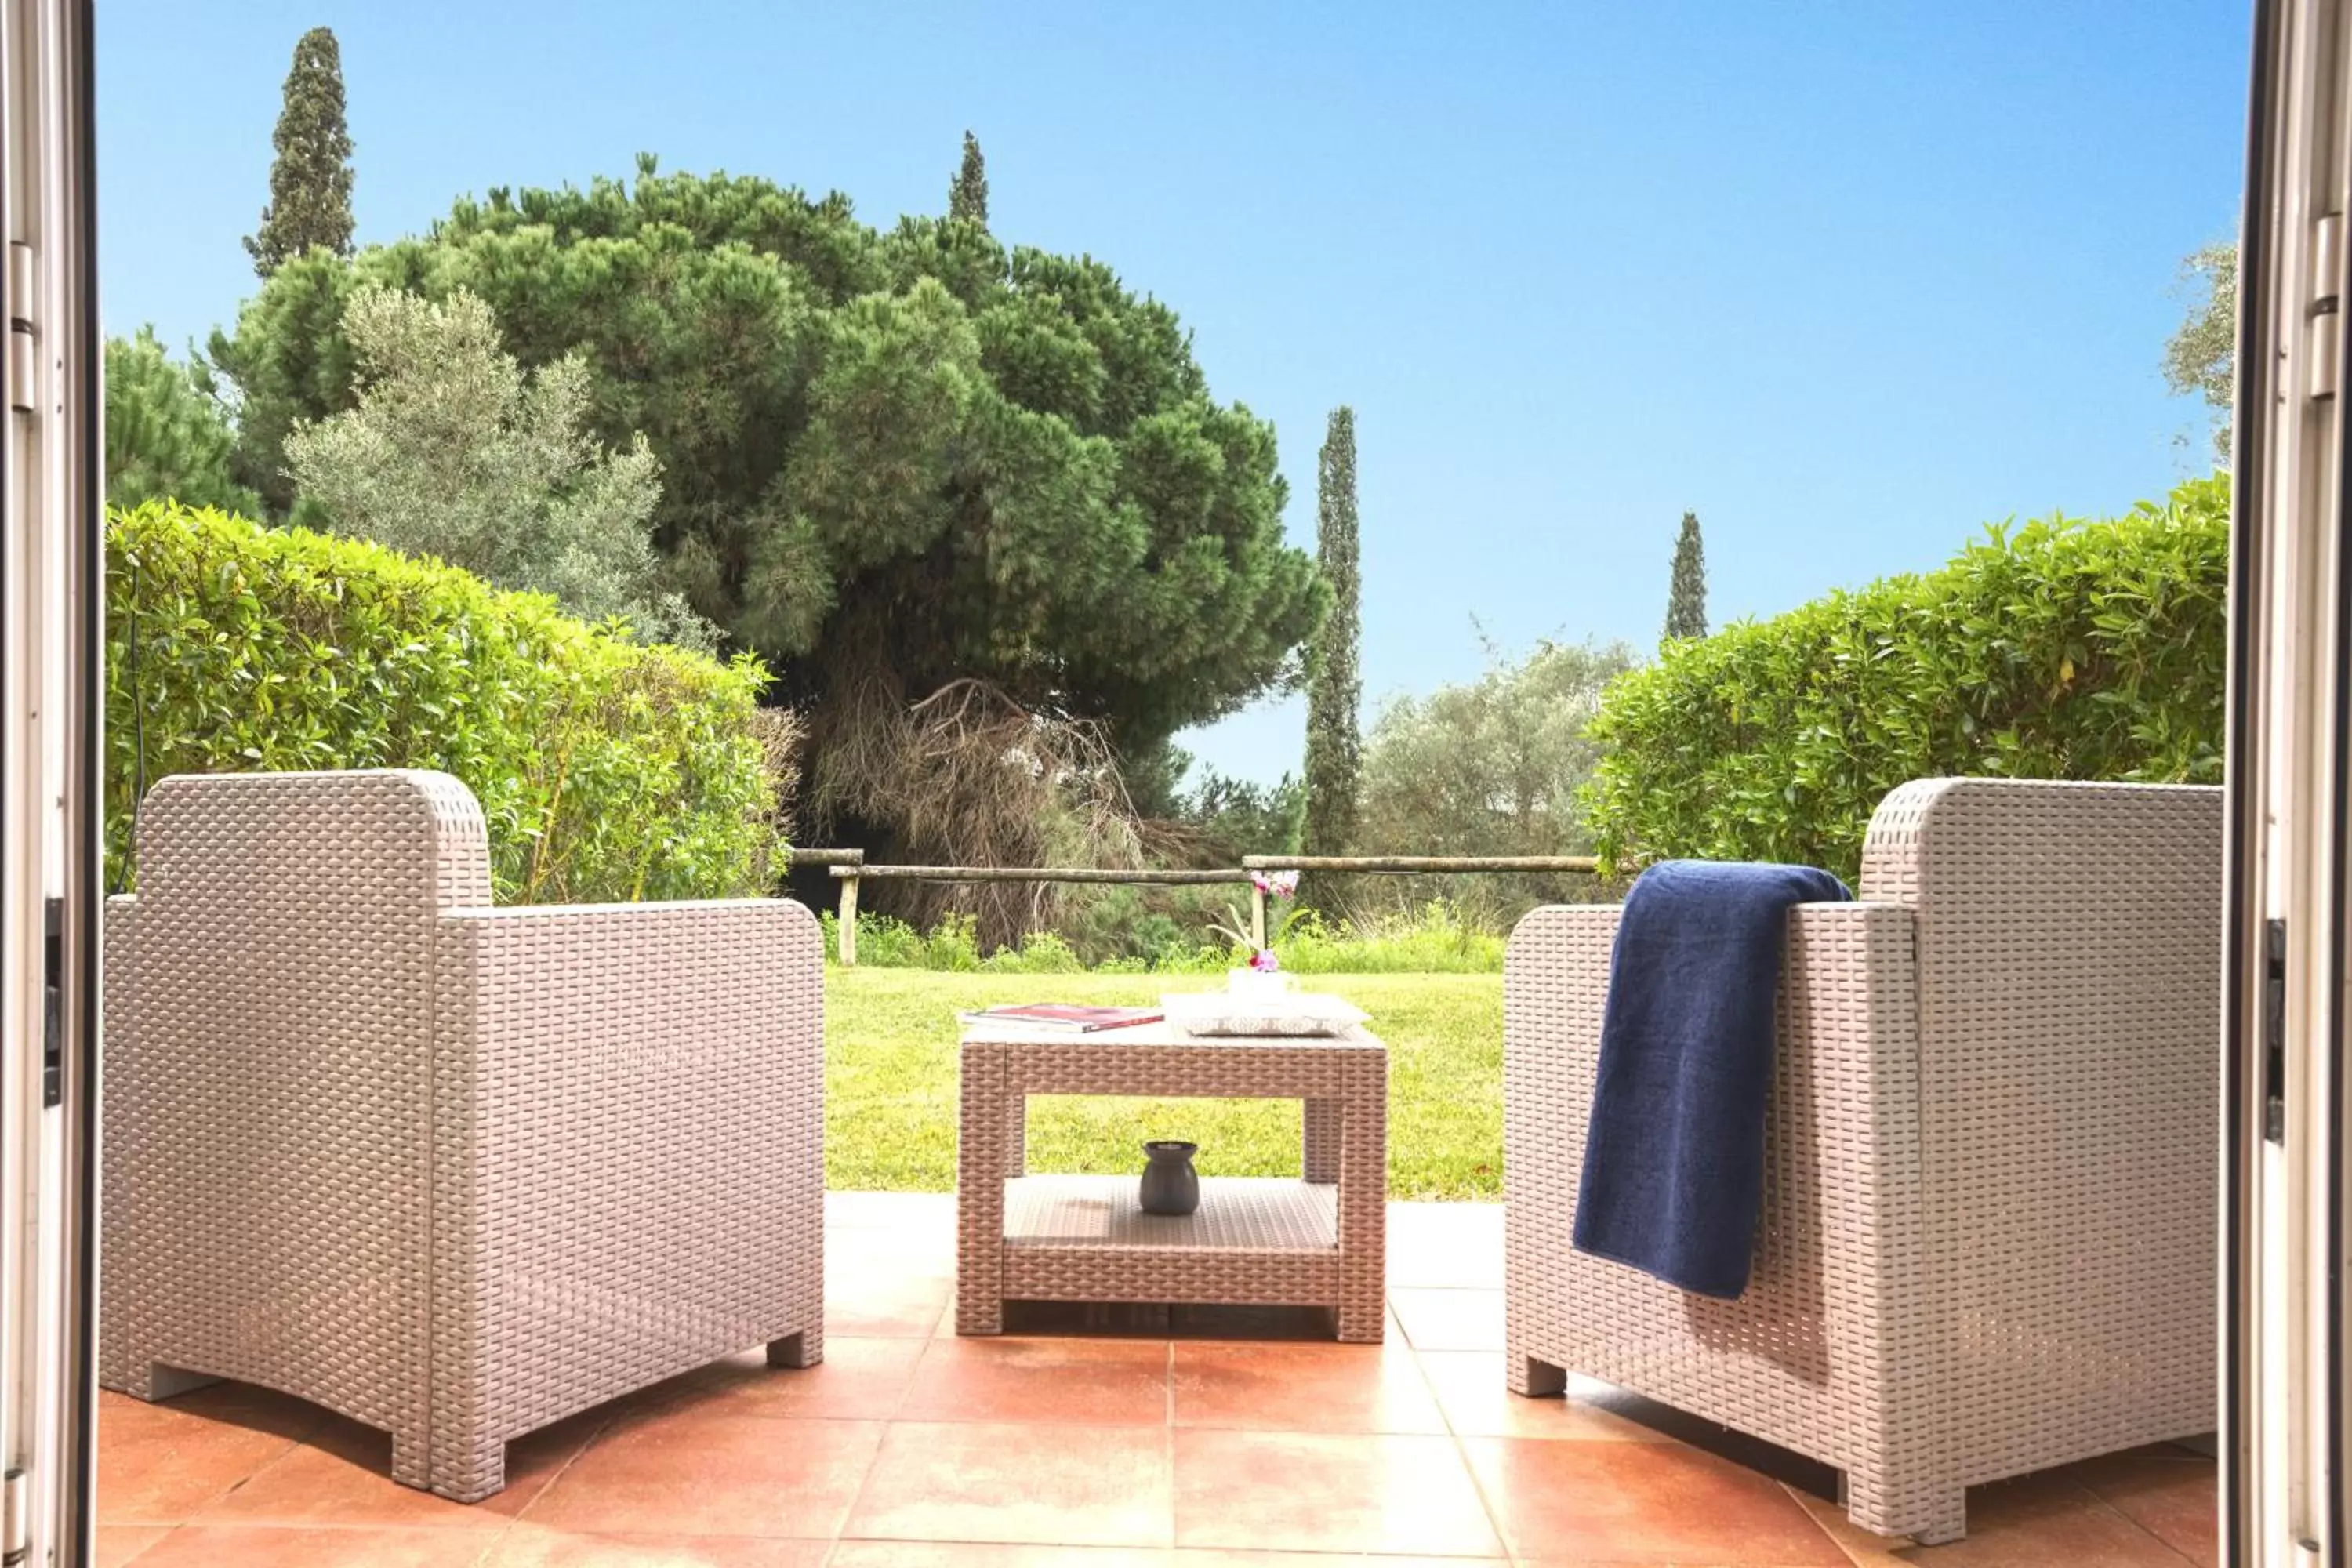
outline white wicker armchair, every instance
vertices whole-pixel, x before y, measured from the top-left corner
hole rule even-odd
[[[1940,1542],[1963,1533],[1965,1487],[2210,1427],[2214,1417],[2214,1257],[2221,839],[2220,791],[2204,788],[1934,779],[1895,790],[1874,817],[1856,904],[1800,906],[1790,920],[1757,1256],[1750,1288],[1737,1302],[1695,1298],[1570,1246],[1618,910],[1600,906],[1538,910],[1514,933],[1506,979],[1507,1330],[1510,1384],[1520,1394],[1559,1393],[1570,1371],[1622,1386],[1840,1468],[1851,1518],[1864,1529]]]
[[[806,1366],[823,1356],[822,961],[815,923],[803,908],[779,900],[492,910],[481,810],[461,783],[439,773],[385,772],[167,778],[148,795],[140,826],[140,893],[110,902],[106,931],[100,1383],[147,1399],[226,1377],[278,1388],[391,1432],[394,1479],[466,1501],[501,1489],[506,1441],[604,1400],[763,1342],[777,1365]]]

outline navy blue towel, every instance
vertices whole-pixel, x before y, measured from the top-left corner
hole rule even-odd
[[[1826,871],[1798,866],[1669,861],[1648,867],[1628,892],[1614,946],[1573,1241],[1577,1249],[1635,1268],[1689,1292],[1736,1300],[1747,1288],[1761,1195],[1764,1130],[1787,910],[1798,903],[1845,901],[1852,894]]]

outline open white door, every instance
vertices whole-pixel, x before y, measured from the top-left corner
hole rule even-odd
[[[90,8],[86,0],[0,0],[0,150],[5,150],[5,276],[6,433],[0,460],[0,1459],[6,1476],[0,1564],[74,1568],[90,1561],[91,1360],[96,1081],[99,694],[101,615],[100,351],[96,313],[90,125]]]
[[[2347,191],[2352,189],[2352,19],[2343,0],[2258,0],[2242,263],[2230,718],[2230,900],[2225,1015],[2222,1533],[2226,1561],[2243,1568],[2345,1563],[2352,1544],[2346,1525],[2346,1326],[2347,1070],[2347,872],[2352,872],[2352,767],[2347,767],[2352,695],[2352,549],[2347,549],[2346,437]]]

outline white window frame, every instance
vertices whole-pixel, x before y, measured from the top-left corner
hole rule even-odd
[[[2225,931],[2221,1431],[2222,1560],[2240,1568],[2342,1568],[2348,1547],[2345,1511],[2347,1175],[2347,981],[2352,971],[2346,882],[2352,862],[2352,770],[2347,757],[2352,607],[2346,490],[2347,284],[2345,224],[2352,193],[2352,16],[2341,0],[2258,0],[2241,260],[2229,715],[2229,914]]]
[[[99,679],[102,654],[101,416],[90,124],[92,16],[89,0],[0,0],[0,220],[5,220],[5,437],[0,446],[0,1467],[6,1474],[0,1564],[76,1568],[90,1560],[93,1396],[91,1349],[97,1092]]]

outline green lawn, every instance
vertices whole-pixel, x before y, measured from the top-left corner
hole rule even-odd
[[[900,969],[832,969],[826,979],[827,1181],[834,1189],[950,1190],[955,1175],[958,1011],[1010,1002],[1152,1003],[1167,989],[1207,989],[1197,978],[1148,975],[958,973]],[[1501,1192],[1501,976],[1490,973],[1318,974],[1303,984],[1344,996],[1364,1010],[1391,1051],[1390,1187],[1392,1196],[1411,1198],[1496,1198]],[[1199,1168],[1206,1174],[1296,1174],[1299,1158],[1299,1111],[1296,1102],[1049,1098],[1031,1100],[1030,1168],[1053,1172],[1140,1170],[1139,1142],[1150,1137],[1182,1137],[1200,1142]]]

